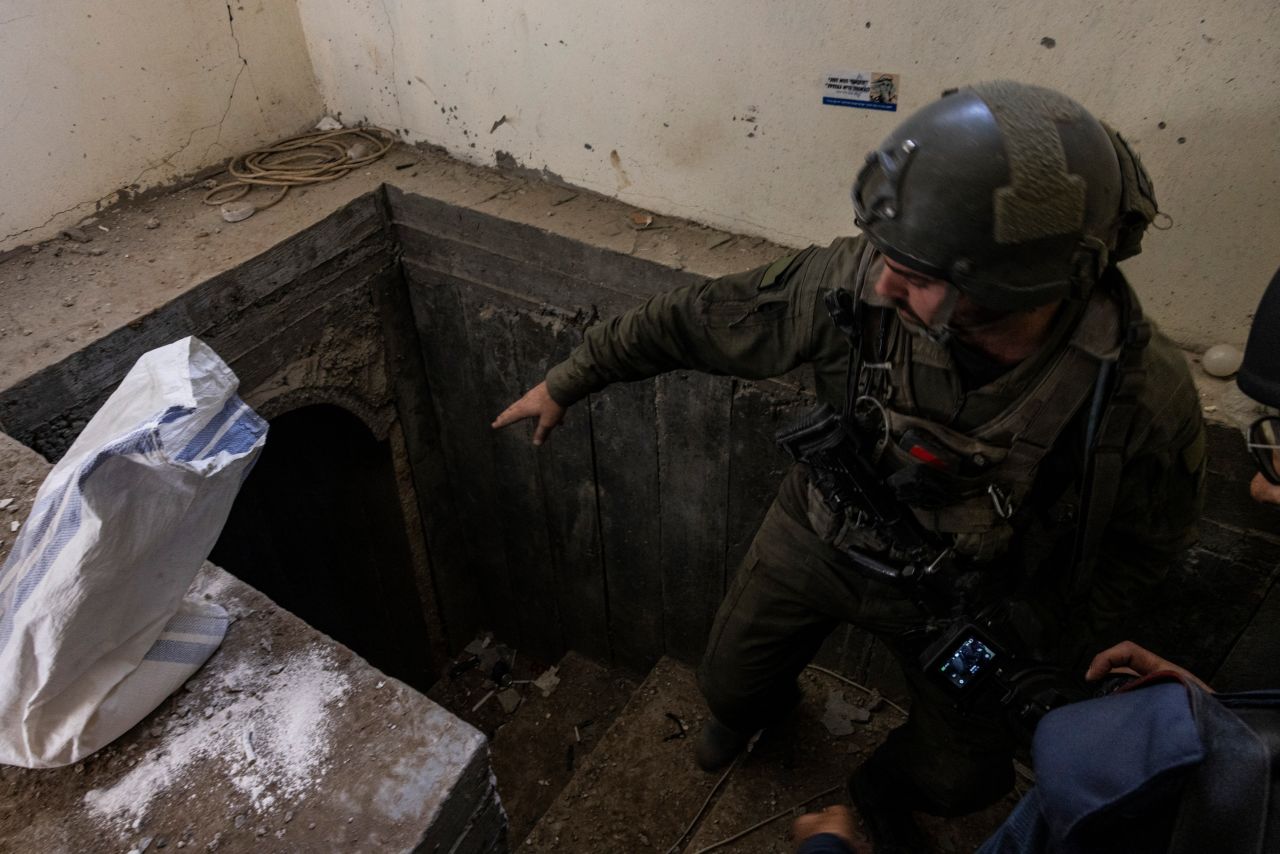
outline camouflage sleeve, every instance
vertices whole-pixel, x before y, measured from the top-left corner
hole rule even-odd
[[[1130,447],[1132,455],[1123,467],[1113,516],[1103,535],[1084,612],[1073,615],[1070,632],[1076,663],[1086,662],[1097,652],[1127,638],[1133,632],[1132,618],[1187,548],[1195,542],[1203,497],[1206,437],[1198,397],[1180,353],[1162,341],[1164,352],[1154,354],[1164,363],[1149,373],[1153,389],[1149,399],[1162,401],[1147,410],[1146,424],[1139,424]]]
[[[614,382],[639,380],[682,367],[754,380],[779,375],[803,363],[812,346],[815,311],[820,294],[803,283],[815,277],[802,275],[808,264],[818,263],[824,252],[814,246],[759,268],[658,294],[635,308],[587,330],[581,345],[547,373],[548,390],[555,401],[565,407]]]

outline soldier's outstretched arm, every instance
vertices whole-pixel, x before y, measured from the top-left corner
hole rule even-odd
[[[833,248],[812,248],[749,271],[682,287],[651,297],[641,305],[586,330],[582,343],[562,362],[552,367],[545,380],[501,413],[491,426],[500,428],[524,419],[537,418],[533,444],[542,444],[572,404],[614,382],[639,380],[681,368],[751,379],[779,376],[814,356],[815,348],[848,345],[826,334],[831,324],[815,324],[815,317],[826,320],[816,277],[809,265],[826,263]]]

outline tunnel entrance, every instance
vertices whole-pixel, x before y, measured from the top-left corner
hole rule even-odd
[[[268,440],[256,466],[244,484],[210,559],[320,630],[359,653],[375,667],[425,692],[436,676],[430,661],[428,632],[415,582],[408,539],[403,525],[390,442],[377,440],[361,420],[338,406],[318,404],[291,411],[271,420]]]

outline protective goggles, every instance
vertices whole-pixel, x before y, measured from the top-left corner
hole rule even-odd
[[[1265,416],[1252,423],[1247,432],[1247,446],[1252,455],[1259,470],[1269,483],[1280,486],[1280,468],[1277,464],[1280,460],[1280,416]]]

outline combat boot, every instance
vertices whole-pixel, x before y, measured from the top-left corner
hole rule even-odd
[[[704,725],[699,735],[695,750],[695,758],[699,767],[706,772],[718,771],[730,764],[746,746],[750,737],[738,733],[711,716]]]

